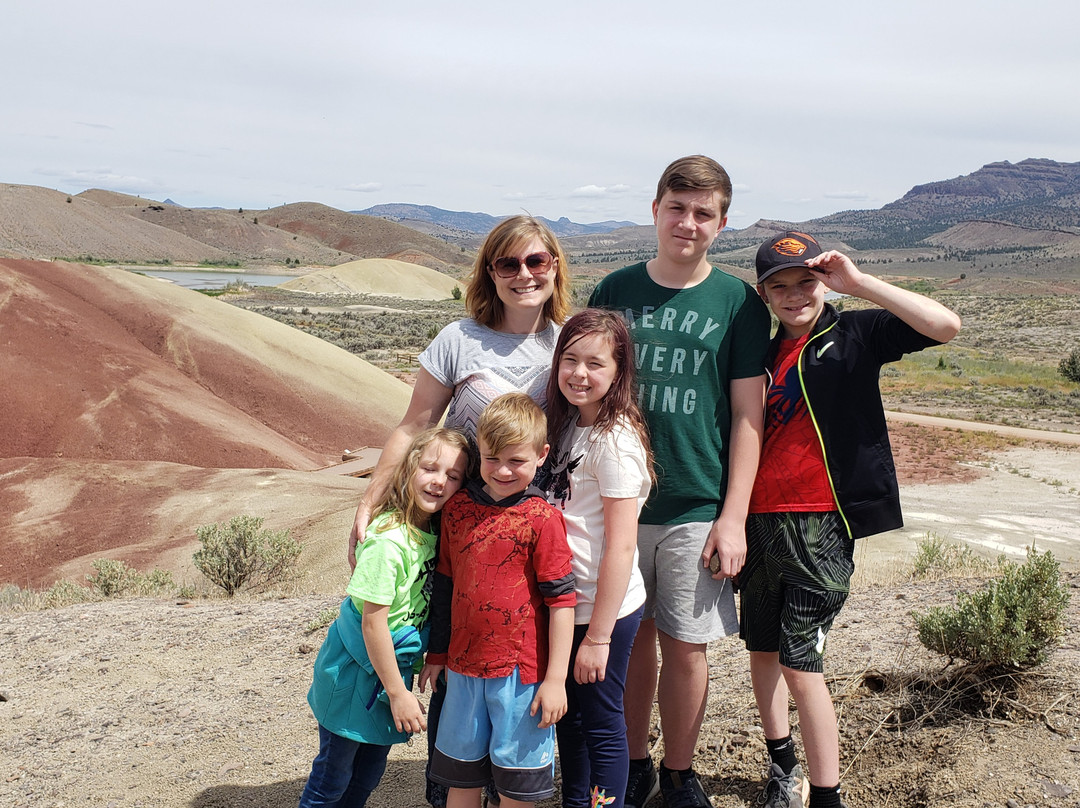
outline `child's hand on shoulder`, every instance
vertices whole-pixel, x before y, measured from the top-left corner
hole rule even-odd
[[[414,694],[410,690],[399,693],[389,694],[391,711],[397,731],[412,733],[426,730],[427,726],[424,707],[420,703]]]
[[[858,296],[865,276],[848,256],[836,250],[829,250],[816,257],[807,260],[806,264],[813,274],[829,289],[838,293],[847,295]]]
[[[536,716],[539,711],[541,718],[538,727],[542,729],[555,725],[567,712],[567,700],[564,682],[556,682],[546,679],[540,685],[531,706],[530,715]]]

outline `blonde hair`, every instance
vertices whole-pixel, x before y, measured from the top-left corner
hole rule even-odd
[[[721,196],[721,217],[726,216],[730,205],[733,190],[730,178],[725,169],[713,159],[702,155],[693,155],[673,161],[664,171],[658,183],[655,201],[659,203],[667,191],[702,191],[719,192]]]
[[[428,447],[437,442],[452,450],[456,449],[464,453],[466,460],[466,477],[475,476],[477,463],[476,453],[465,436],[456,430],[440,427],[434,427],[421,432],[414,437],[405,454],[394,469],[391,479],[383,494],[372,506],[372,520],[384,513],[388,514],[387,519],[377,528],[377,532],[382,532],[402,525],[411,537],[416,538],[417,526],[428,521],[430,515],[419,507],[411,482],[422,456]]]
[[[556,236],[544,223],[531,216],[519,215],[507,218],[492,229],[478,252],[466,291],[466,308],[471,318],[488,328],[497,328],[503,319],[504,308],[489,270],[493,261],[513,253],[520,247],[534,238],[539,238],[548,252],[556,259],[553,294],[544,304],[544,316],[549,323],[562,324],[570,314],[571,300],[571,282],[568,262]]]
[[[516,392],[502,395],[493,400],[483,411],[477,425],[477,442],[483,441],[487,453],[497,454],[507,447],[522,444],[532,445],[539,454],[546,444],[547,428],[546,416],[538,404],[527,394]]]

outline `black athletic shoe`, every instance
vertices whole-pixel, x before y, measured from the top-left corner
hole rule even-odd
[[[661,763],[659,777],[659,785],[667,808],[711,808],[711,804],[706,795],[695,772],[691,769],[688,776],[684,776],[678,771],[668,769]]]
[[[625,808],[643,808],[658,795],[660,788],[658,773],[653,760],[649,757],[644,765],[637,761],[631,760],[624,803]]]

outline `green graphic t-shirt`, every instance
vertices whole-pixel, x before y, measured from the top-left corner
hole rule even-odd
[[[663,287],[651,280],[644,262],[615,271],[604,278],[594,290],[588,305],[615,310],[624,316],[634,338],[639,388],[638,402],[647,420],[656,463],[657,483],[640,517],[641,523],[659,525],[714,520],[720,514],[726,490],[731,414],[729,392],[730,380],[764,375],[770,328],[769,312],[755,290],[746,283],[715,268],[701,284],[682,290]]]
[[[346,590],[359,612],[363,612],[364,601],[389,606],[388,625],[391,632],[405,625],[421,628],[427,623],[431,588],[430,575],[435,565],[436,538],[434,534],[415,530],[407,530],[400,525],[383,530],[389,518],[385,513],[379,515],[368,528],[364,540],[357,548],[357,564]]]

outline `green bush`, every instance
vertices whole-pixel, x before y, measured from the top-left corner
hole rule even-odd
[[[451,291],[452,299],[455,300],[460,300],[463,294],[461,288],[456,284]]]
[[[139,575],[137,571],[127,566],[124,561],[104,559],[97,559],[92,562],[93,574],[85,576],[91,587],[106,598],[125,593],[135,588]]]
[[[979,556],[966,545],[948,542],[929,532],[926,537],[918,542],[916,555],[913,561],[912,577],[916,579],[929,579],[952,575],[987,572],[991,567],[991,563]]]
[[[145,574],[127,566],[124,561],[104,559],[98,559],[92,562],[93,574],[85,576],[91,588],[105,598],[131,593],[141,595],[157,595],[174,590],[175,586],[170,571],[155,569]]]
[[[1040,554],[1031,549],[1023,566],[1002,561],[999,575],[982,590],[958,595],[956,606],[934,608],[924,613],[914,612],[920,642],[929,649],[954,659],[962,659],[985,668],[1028,668],[1042,663],[1050,647],[1064,631],[1064,612],[1069,599],[1067,588],[1060,579],[1058,564],[1050,552]]]
[[[94,599],[93,591],[68,579],[62,579],[53,584],[44,596],[44,604],[46,608],[57,608],[78,603],[84,603]]]
[[[156,595],[175,592],[177,588],[170,571],[155,569],[148,573],[138,575],[135,585],[135,591],[141,595]]]
[[[1064,357],[1059,364],[1059,373],[1067,380],[1076,383],[1080,383],[1080,348],[1074,348],[1067,357]]]
[[[260,590],[293,577],[302,546],[290,537],[289,531],[274,531],[262,528],[263,518],[241,515],[232,518],[227,525],[205,525],[195,529],[202,548],[193,555],[194,566],[213,583],[225,590],[230,597],[242,588]]]

